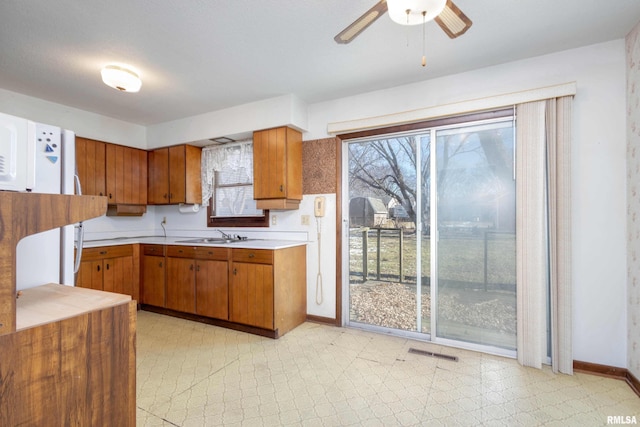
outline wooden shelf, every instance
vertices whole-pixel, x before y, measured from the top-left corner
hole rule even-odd
[[[0,335],[11,333],[16,330],[16,246],[21,239],[29,235],[60,227],[103,215],[106,211],[108,198],[96,196],[82,196],[0,191]]]

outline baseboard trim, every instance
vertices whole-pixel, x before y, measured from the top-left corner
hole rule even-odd
[[[640,398],[640,382],[628,369],[624,368],[615,367],[587,362],[573,360],[573,368],[575,372],[579,372],[611,378],[617,379],[625,381],[636,394]]]
[[[331,326],[338,326],[336,322],[337,322],[337,320],[332,318],[325,317],[307,314],[306,319],[306,320],[310,322],[323,324]]]

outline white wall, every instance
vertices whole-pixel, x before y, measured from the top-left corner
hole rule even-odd
[[[303,134],[304,141],[327,137],[327,123],[388,114],[575,81],[579,90],[575,98],[573,169],[574,360],[626,367],[626,260],[625,217],[625,40],[611,42],[482,69],[414,84],[308,106],[308,132]],[[128,138],[129,145],[141,148],[158,146],[157,131],[162,135],[179,135],[199,123],[201,118],[185,119],[162,126],[154,126],[146,143],[144,128],[60,105],[0,90],[0,111],[74,129],[79,135],[115,142]],[[287,237],[301,239],[306,235],[311,242],[308,253],[308,313],[332,318],[335,314],[335,209],[328,209],[329,214],[322,222],[322,270],[325,302],[319,306],[313,301],[318,267],[314,217],[310,226],[300,226],[300,214],[312,214],[312,196],[306,196],[300,211],[278,213],[279,225],[255,232],[279,238]],[[159,224],[162,216],[167,216],[169,232],[194,234],[213,233],[205,227],[205,213],[179,214],[175,207],[151,207],[142,218],[100,218],[87,225],[93,236],[114,234],[119,229],[126,228],[126,235],[162,232]],[[296,120],[304,122],[301,103],[293,102]],[[231,118],[233,111],[244,111],[238,108],[220,113],[220,117]],[[328,195],[328,208],[335,205],[335,195]],[[248,117],[240,115],[232,120],[239,124]],[[166,145],[180,142],[172,139]]]
[[[78,109],[2,89],[0,89],[0,112],[67,129],[72,130],[79,136],[143,149],[147,149],[146,127],[130,123]]]

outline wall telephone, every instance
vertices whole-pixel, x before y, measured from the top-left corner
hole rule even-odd
[[[325,213],[325,197],[320,196],[315,198],[314,205],[314,212],[316,217],[324,217]]]
[[[323,301],[323,290],[321,268],[321,242],[322,238],[321,227],[321,217],[324,217],[325,211],[326,199],[322,196],[317,196],[314,201],[314,213],[316,218],[317,226],[318,252],[318,271],[316,281],[316,304],[321,305]]]

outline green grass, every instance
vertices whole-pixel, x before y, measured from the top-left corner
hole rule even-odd
[[[464,284],[471,286],[485,285],[485,245],[484,234],[466,236],[441,236],[438,251],[439,278],[441,282]],[[416,283],[416,245],[418,240],[415,233],[404,232],[402,255],[400,252],[399,236],[397,231],[382,230],[380,234],[380,280],[400,281],[399,272],[400,260],[402,256],[403,283]],[[488,287],[515,287],[515,236],[511,234],[488,234],[487,239],[486,263],[487,267],[486,280]],[[360,229],[351,229],[350,234],[350,274],[352,282],[362,281],[363,269],[362,261],[363,233]],[[370,279],[377,279],[378,250],[377,231],[372,229],[369,233],[368,244],[368,275]],[[422,253],[421,264],[423,282],[428,282],[431,275],[430,236],[423,236],[420,240]]]

